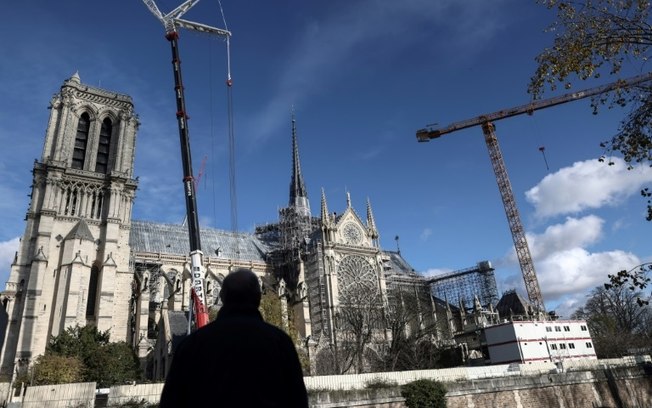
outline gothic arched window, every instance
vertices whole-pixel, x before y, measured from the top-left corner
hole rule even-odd
[[[112,123],[110,119],[106,118],[102,123],[99,140],[98,146],[98,150],[95,169],[96,172],[107,173],[108,167],[110,145],[112,130]]]
[[[73,154],[72,161],[72,168],[77,169],[83,169],[84,167],[86,152],[89,131],[90,125],[90,119],[89,115],[85,111],[80,117],[78,123]]]

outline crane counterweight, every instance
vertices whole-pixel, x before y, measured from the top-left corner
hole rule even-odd
[[[441,135],[436,131],[428,131],[430,130],[424,128],[417,131],[416,135],[419,142],[429,142],[432,138],[437,138]]]

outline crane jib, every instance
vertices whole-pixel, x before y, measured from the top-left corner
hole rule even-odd
[[[600,86],[558,96],[541,100],[536,100],[527,104],[482,115],[469,119],[453,123],[446,127],[437,129],[424,128],[417,131],[416,135],[418,142],[425,142],[443,135],[475,126],[481,125],[487,122],[491,122],[523,114],[532,114],[534,111],[586,98],[608,92],[629,87],[652,80],[652,72],[622,80],[619,80]]]

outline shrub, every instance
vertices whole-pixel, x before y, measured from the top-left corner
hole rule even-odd
[[[375,378],[365,383],[365,388],[368,389],[381,389],[392,388],[397,386],[397,383],[395,381],[391,381],[380,378]]]
[[[406,398],[406,404],[408,408],[446,408],[446,389],[444,385],[438,381],[423,379],[406,384],[401,387],[401,393],[404,398]]]
[[[115,406],[117,408],[157,408],[159,404],[152,404],[148,402],[144,399],[139,400],[135,399],[132,399],[128,401]]]

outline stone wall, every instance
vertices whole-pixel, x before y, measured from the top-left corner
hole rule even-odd
[[[525,375],[469,380],[462,380],[446,382],[448,408],[594,408],[652,407],[652,372],[647,365],[636,367],[616,367],[586,371],[552,372],[547,374]],[[342,408],[346,407],[385,408],[406,408],[398,387],[376,390],[353,390],[349,391],[335,390],[311,393],[311,408]]]
[[[525,369],[517,375],[443,381],[448,389],[447,398],[448,408],[594,408],[652,407],[652,365],[648,363],[628,367],[603,365],[584,370],[558,372],[554,370],[547,373],[528,373]],[[13,402],[12,406],[54,406],[73,402],[88,407],[114,407],[132,401],[146,401],[151,404],[157,403],[162,387],[161,383],[118,386],[95,391],[95,383],[69,384],[35,387],[27,387],[25,394],[17,398],[9,396],[9,401],[2,401],[9,389],[0,383],[0,389],[4,391],[0,403]],[[323,389],[308,386],[310,395],[310,407],[315,408],[406,408],[399,385],[377,388],[383,384],[375,380],[373,389]]]
[[[49,408],[66,408],[70,407],[81,408],[91,408],[94,406],[96,383],[65,384],[50,386],[46,385],[42,386],[31,386],[26,388],[22,401],[21,408],[38,408],[47,406]]]
[[[331,391],[310,392],[309,398],[311,407],[316,408],[342,408],[346,407],[365,408],[405,408],[404,399],[401,395],[399,387],[394,388],[342,391],[343,390]]]
[[[144,401],[150,404],[158,403],[163,387],[163,383],[152,383],[150,384],[140,384],[116,386],[111,387],[108,391],[106,407],[110,407],[135,401]],[[100,408],[97,404],[95,408]]]
[[[447,383],[448,408],[493,408],[498,407],[531,408],[540,408],[561,407],[565,408],[596,407],[652,407],[652,375],[643,367],[632,367],[628,368],[613,368],[581,372],[554,373],[529,377],[516,377]]]

